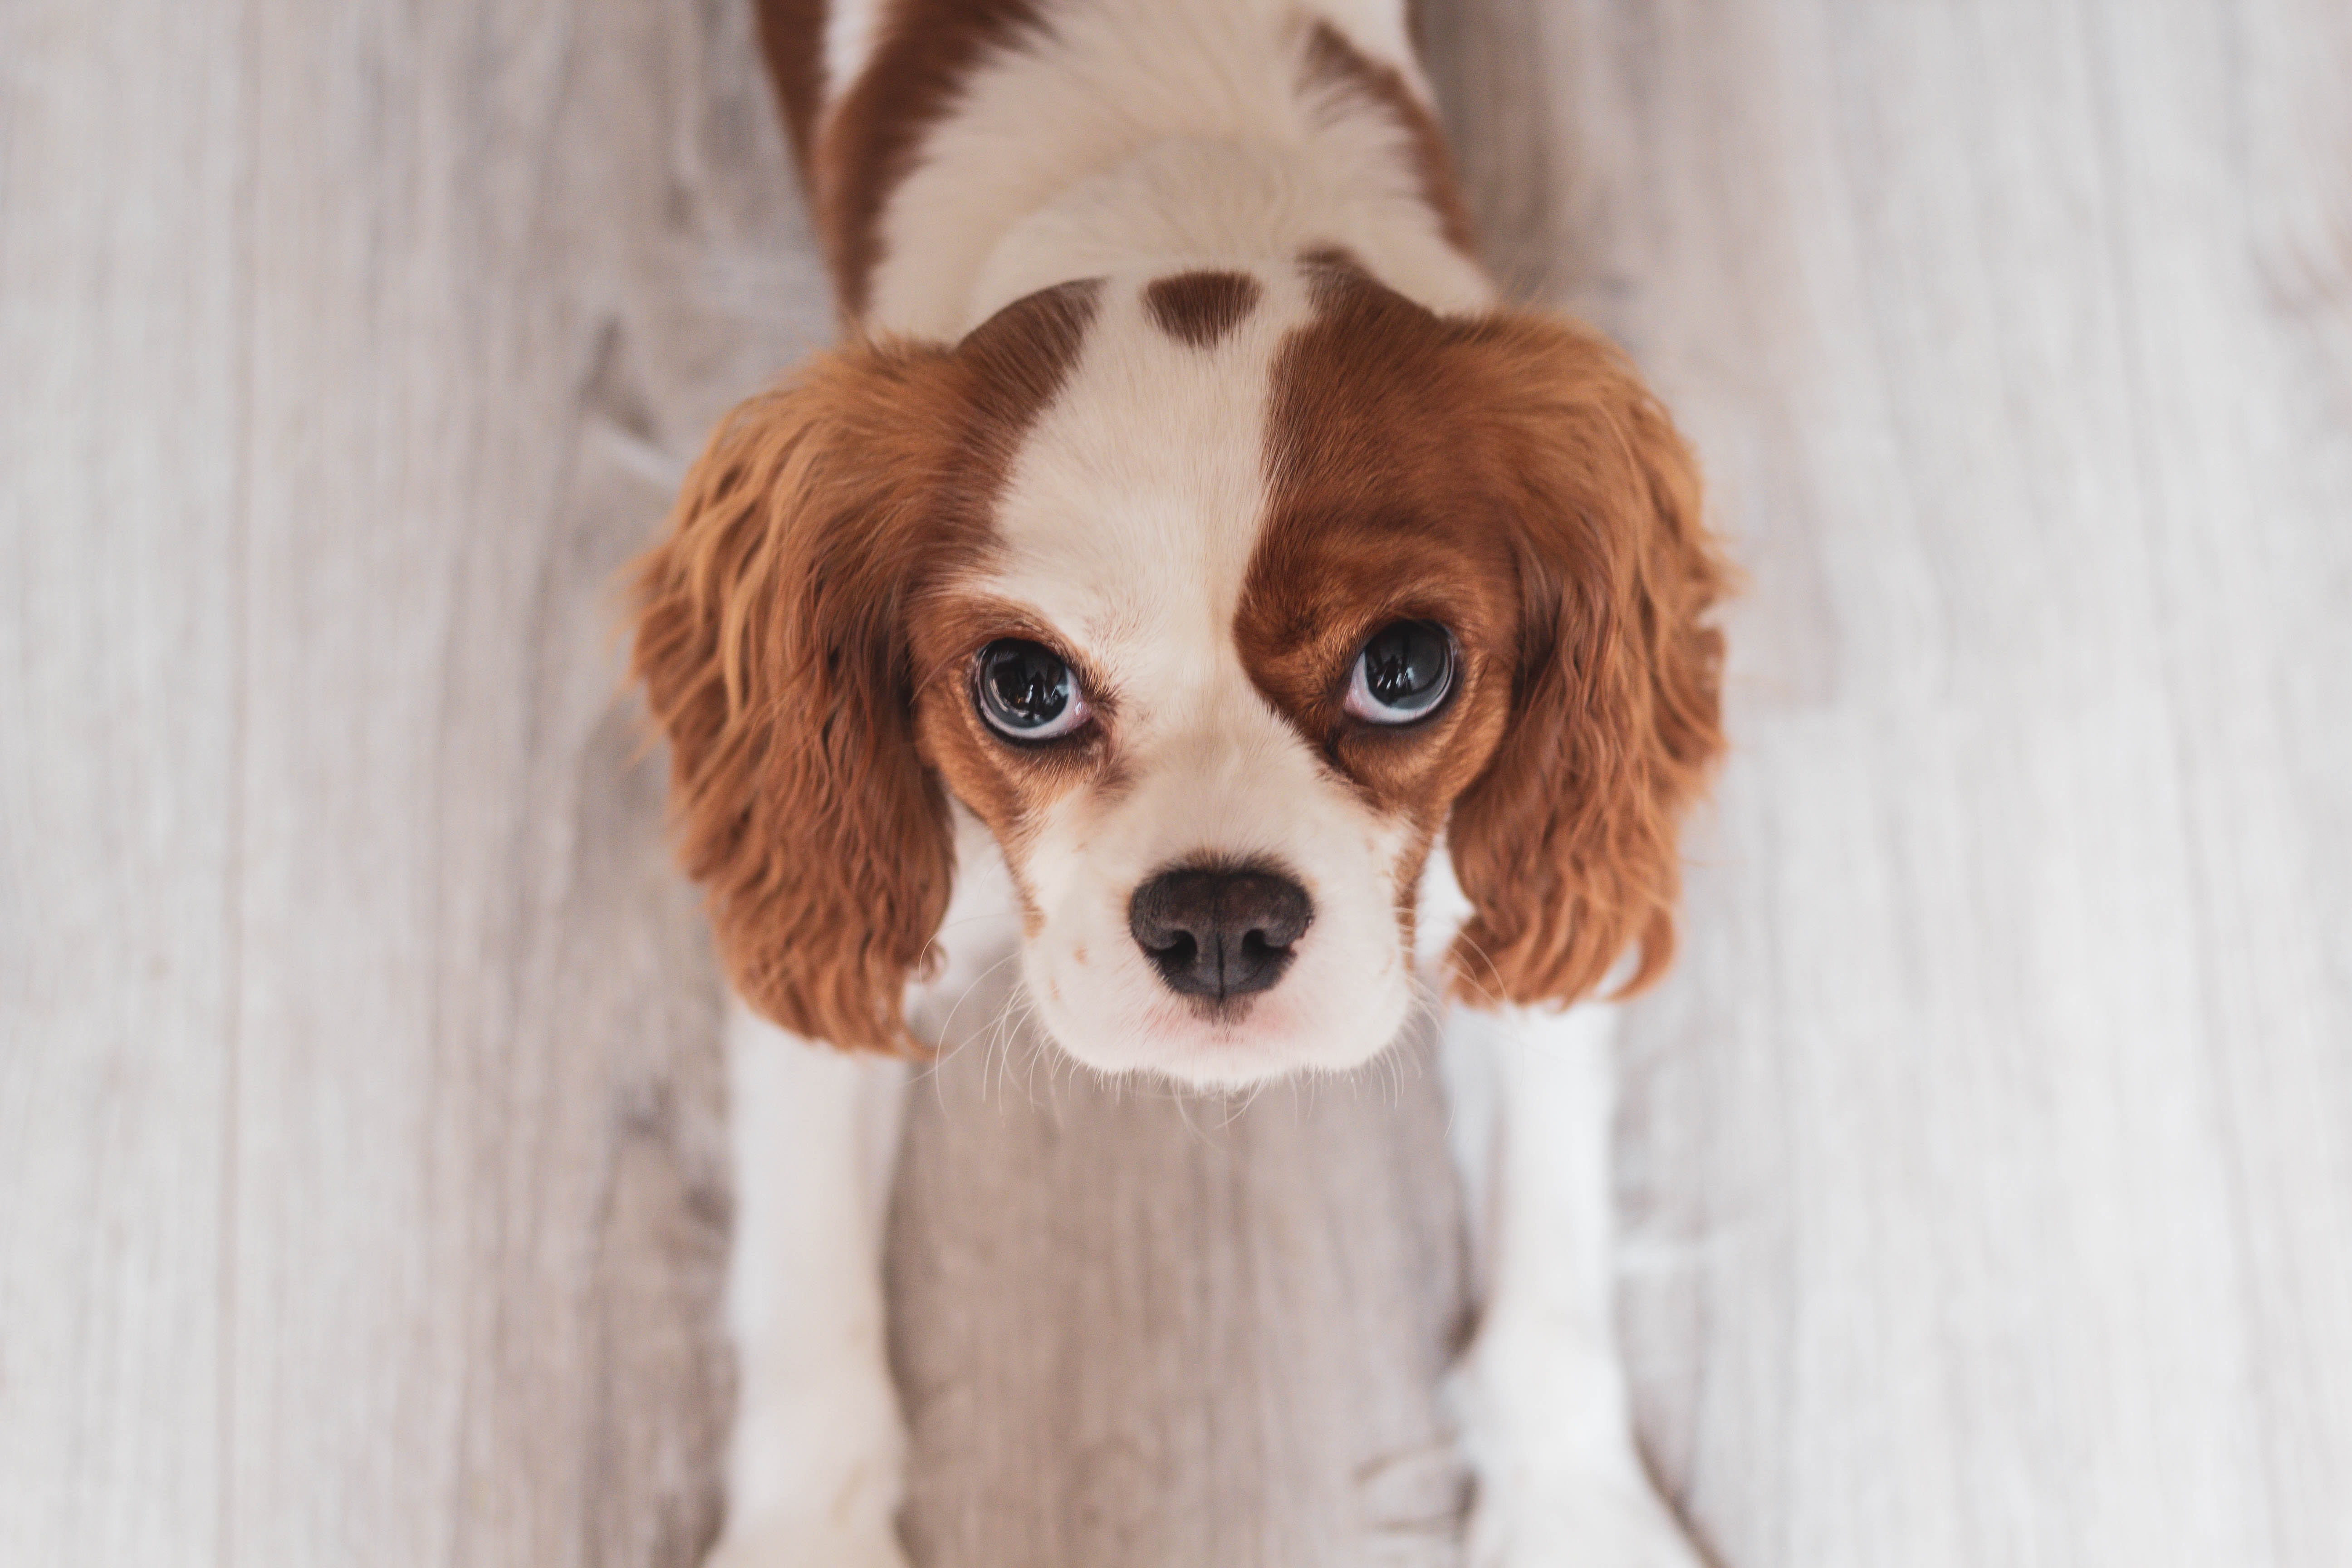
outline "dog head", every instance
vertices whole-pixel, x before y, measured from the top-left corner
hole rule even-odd
[[[639,567],[635,666],[673,746],[673,796],[688,868],[707,884],[721,956],[740,994],[793,1031],[856,1048],[908,1048],[900,1001],[932,949],[954,877],[951,798],[993,832],[1021,900],[1024,981],[1048,1032],[1080,1061],[1220,1086],[1360,1063],[1391,1042],[1415,999],[1413,916],[1425,860],[1442,839],[1472,909],[1449,953],[1452,990],[1468,1002],[1567,1003],[1633,952],[1633,985],[1660,970],[1673,944],[1677,821],[1718,750],[1719,637],[1706,622],[1724,582],[1685,446],[1622,358],[1585,329],[1541,317],[1433,315],[1336,255],[1291,267],[1090,279],[1023,298],[955,344],[859,343],[828,353],[731,416],[690,474],[666,539]]]

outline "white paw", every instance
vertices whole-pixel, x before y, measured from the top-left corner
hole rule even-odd
[[[1643,1480],[1579,1480],[1526,1481],[1491,1500],[1484,1497],[1471,1521],[1467,1559],[1474,1568],[1703,1568],[1704,1560],[1669,1512]]]
[[[1621,1372],[1612,1359],[1576,1345],[1576,1336],[1556,1330],[1529,1333],[1525,1322],[1492,1323],[1449,1387],[1479,1482],[1465,1553],[1470,1568],[1701,1568],[1706,1561],[1656,1492],[1634,1448]]]
[[[730,1524],[705,1563],[705,1568],[909,1568],[889,1521],[870,1521],[858,1527],[845,1528],[835,1521],[772,1519],[748,1521],[741,1529]]]

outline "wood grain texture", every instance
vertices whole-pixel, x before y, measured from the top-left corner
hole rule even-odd
[[[1432,63],[1481,232],[1514,289],[1590,313],[1635,351],[1694,433],[1753,582],[1733,621],[1735,760],[1698,840],[1685,963],[1627,1021],[1622,1303],[1645,1439],[1666,1483],[1735,1568],[2033,1563],[2333,1568],[2352,1551],[2352,14],[2332,0],[1447,0],[1424,5]],[[660,842],[659,771],[618,682],[610,585],[718,412],[832,332],[744,4],[10,3],[0,13],[0,1563],[685,1564],[712,1527],[730,1374],[714,1313],[726,1226],[714,968]],[[1459,1490],[1433,1380],[1462,1321],[1460,1243],[1425,1070],[1225,1107],[1109,1092],[985,1038],[919,1088],[893,1227],[894,1342],[918,1443],[908,1531],[925,1563],[1445,1563]]]
[[[78,1563],[690,1563],[713,1525],[729,1371],[714,1321],[725,1226],[713,972],[698,919],[660,845],[660,771],[619,688],[611,575],[652,532],[688,454],[728,400],[829,333],[831,315],[788,189],[746,18],[733,8],[290,6],[11,7],[5,71],[7,611],[5,794],[5,1058],[1,1058],[0,1562]]]
[[[230,1203],[238,997],[236,771],[242,471],[235,455],[247,299],[237,269],[246,73],[233,13],[128,15],[31,3],[0,9],[0,1560],[162,1563],[209,1553],[223,1524]]]
[[[281,5],[256,26],[250,519],[245,701],[245,923],[231,1542],[237,1562],[688,1563],[713,1528],[727,1369],[712,1328],[724,1223],[714,978],[692,907],[661,852],[659,760],[641,756],[635,705],[619,693],[611,578],[656,526],[681,463],[721,405],[814,341],[829,316],[790,205],[745,17],[733,10],[499,5],[458,10]]]
[[[1424,1043],[1349,1079],[1268,1087],[1244,1101],[1099,1080],[1067,1065],[1032,1034],[992,1024],[1011,1000],[1000,991],[958,1004],[969,1029],[913,1089],[887,1271],[894,1311],[893,1356],[913,1436],[912,1487],[901,1523],[916,1561],[931,1568],[1025,1563],[1435,1566],[1457,1562],[1468,1483],[1435,1392],[1467,1331],[1467,1265],[1433,1054]]]

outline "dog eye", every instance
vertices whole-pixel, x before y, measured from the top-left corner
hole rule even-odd
[[[1368,641],[1355,663],[1344,705],[1347,712],[1371,722],[1394,726],[1408,723],[1433,713],[1451,691],[1454,675],[1453,641],[1444,627],[1427,621],[1400,621],[1381,629]]]
[[[1034,642],[1003,638],[982,648],[975,664],[975,703],[984,721],[1002,736],[1019,742],[1046,741],[1070,734],[1083,725],[1092,711],[1066,663],[1051,650]]]

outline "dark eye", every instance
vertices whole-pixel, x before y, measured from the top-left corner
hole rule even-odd
[[[1397,725],[1412,722],[1434,711],[1450,693],[1454,674],[1453,642],[1444,627],[1427,621],[1398,621],[1379,631],[1367,642],[1355,665],[1344,705],[1347,712],[1377,724]]]
[[[978,655],[974,671],[976,704],[984,721],[1001,735],[1021,742],[1049,741],[1074,732],[1090,717],[1091,710],[1065,660],[1036,642],[1005,638],[986,645]]]

